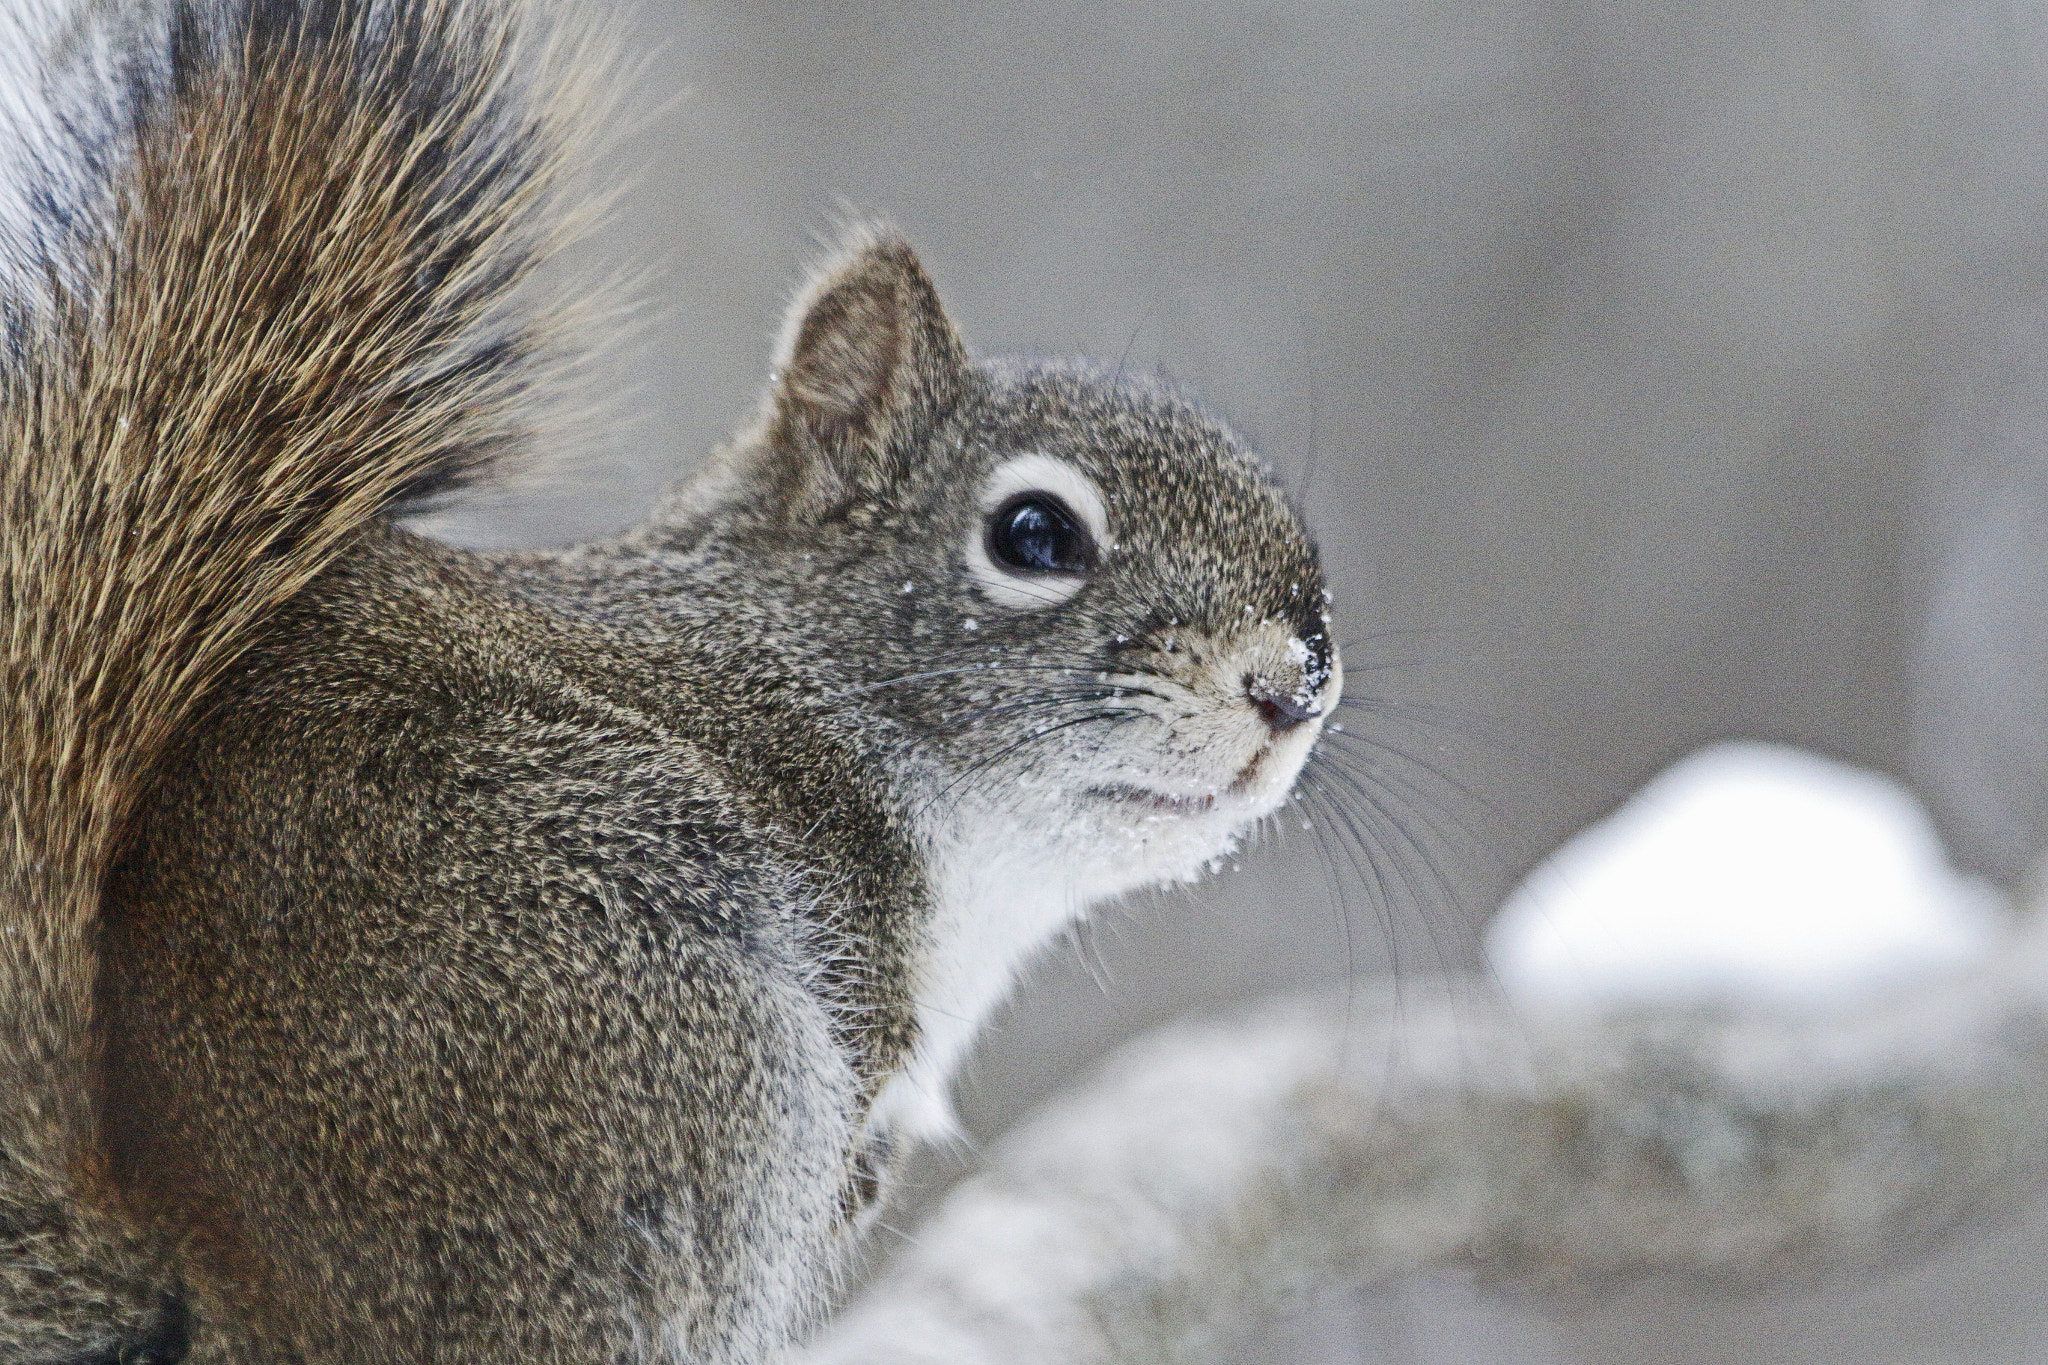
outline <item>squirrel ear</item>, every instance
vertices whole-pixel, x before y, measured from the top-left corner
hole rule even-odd
[[[820,517],[883,491],[905,469],[915,447],[957,402],[968,365],[967,354],[930,281],[909,245],[891,232],[862,229],[815,272],[790,309],[777,352],[768,441],[774,483],[789,510]]]

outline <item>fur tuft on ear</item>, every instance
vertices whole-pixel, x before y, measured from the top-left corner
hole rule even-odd
[[[763,452],[785,511],[810,518],[830,516],[884,492],[905,467],[913,449],[957,403],[968,368],[968,356],[929,279],[908,243],[887,227],[865,226],[852,230],[811,276],[790,307],[778,345]]]

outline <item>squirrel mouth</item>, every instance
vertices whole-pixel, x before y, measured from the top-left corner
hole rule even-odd
[[[1198,796],[1179,796],[1127,784],[1111,784],[1087,788],[1088,794],[1125,803],[1141,805],[1163,811],[1178,813],[1195,813],[1212,809],[1216,800],[1214,793]]]

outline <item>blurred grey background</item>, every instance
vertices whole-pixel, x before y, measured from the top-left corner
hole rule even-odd
[[[2013,885],[2028,877],[2048,822],[2048,14],[2038,4],[1929,0],[1420,3],[839,4],[623,1],[646,107],[598,178],[631,180],[589,257],[640,277],[638,328],[598,368],[607,401],[589,455],[547,483],[440,519],[437,530],[473,544],[560,542],[628,523],[751,408],[779,310],[816,233],[842,212],[886,213],[916,241],[971,344],[983,352],[1083,352],[1165,372],[1225,412],[1268,455],[1323,540],[1353,692],[1380,700],[1351,727],[1374,746],[1357,789],[1319,779],[1356,827],[1288,828],[1218,883],[1116,911],[1046,960],[984,1044],[959,1096],[969,1134],[994,1134],[1120,1039],[1177,1014],[1344,974],[1472,969],[1483,919],[1531,863],[1678,755],[1721,736],[1780,738],[1906,778],[1930,800],[1961,861]],[[1997,1362],[2048,1359],[2048,1217],[2019,1212],[1880,1282],[1722,1300],[1671,1287],[1567,1307],[1439,1278],[1310,1305],[1272,1330],[1272,1359],[1308,1362]],[[973,1157],[971,1144],[926,1162],[899,1227]]]

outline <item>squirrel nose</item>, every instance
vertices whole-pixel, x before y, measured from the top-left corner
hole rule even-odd
[[[1274,690],[1249,676],[1245,682],[1246,695],[1261,718],[1275,735],[1283,734],[1320,714],[1320,707],[1304,704],[1298,697]]]

